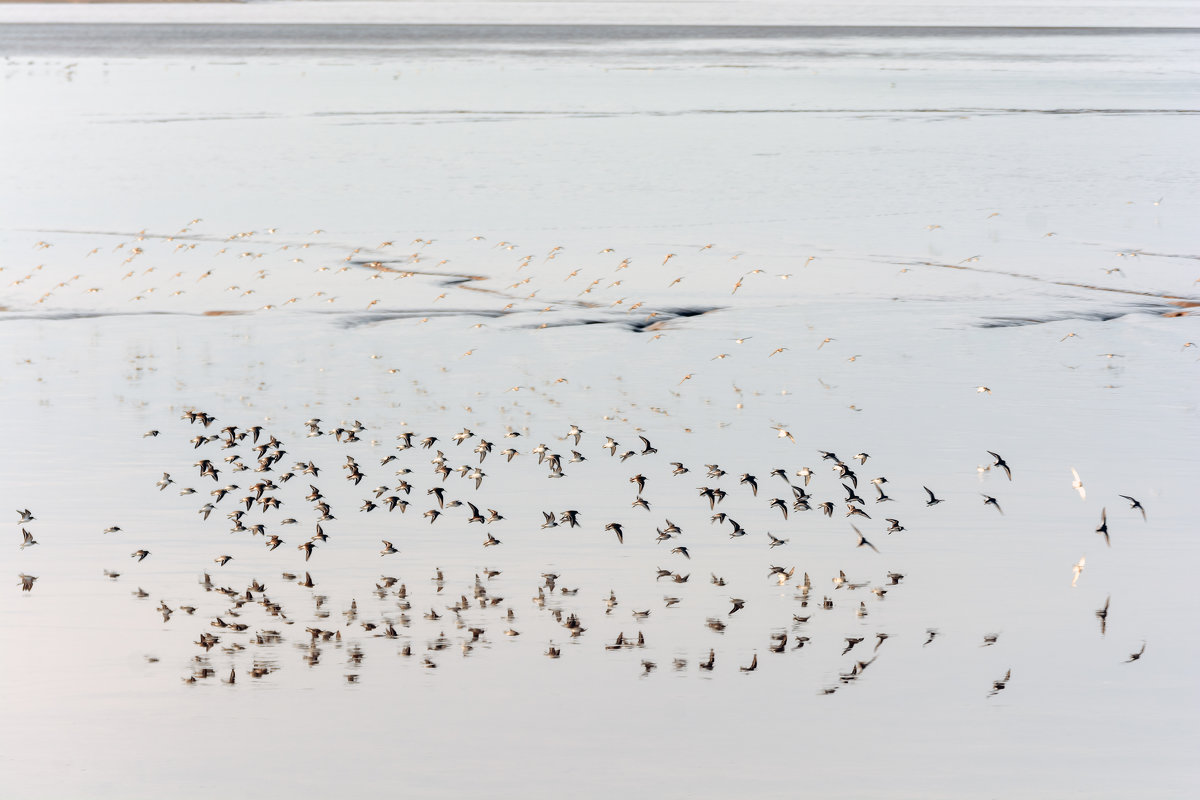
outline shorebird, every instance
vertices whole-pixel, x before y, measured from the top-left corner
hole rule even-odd
[[[29,546],[38,544],[30,532],[22,528],[23,541],[18,548],[23,550],[23,549]]]
[[[993,467],[998,467],[1004,470],[1010,482],[1012,479],[1011,469],[1000,455],[992,451],[987,451],[994,459]]]
[[[996,498],[989,496],[985,494],[981,493],[981,496],[984,497],[984,504],[994,506],[1003,516],[1003,512]]]
[[[1106,509],[1102,508],[1101,524],[1096,528],[1096,532],[1101,534],[1104,536],[1107,546],[1111,547],[1110,539],[1107,527],[1106,514]]]
[[[382,542],[384,549],[380,551],[380,556],[385,556],[390,554],[394,554],[399,552],[393,545],[392,543],[386,540],[382,540]]]
[[[749,672],[753,671],[757,669],[757,654],[754,654],[751,664],[748,666],[743,667],[739,667],[740,672]]]
[[[1106,622],[1108,614],[1111,597],[1110,594],[1106,599],[1104,606],[1100,609],[1094,612],[1096,617],[1100,620],[1101,634],[1103,637],[1106,632]]]
[[[229,561],[233,559],[233,556],[229,555],[222,555],[214,558],[214,562],[220,566],[224,566]]]
[[[1080,498],[1086,500],[1086,490],[1077,471],[1072,466],[1071,470],[1073,477],[1072,487],[1079,492]]]
[[[605,525],[605,530],[610,530],[614,532],[618,538],[618,542],[623,544],[623,526],[619,523],[613,522]]]
[[[856,547],[868,546],[873,550],[878,553],[877,548],[864,537],[856,526],[851,525],[857,536],[858,540]]]
[[[131,557],[138,559],[139,563],[143,560],[150,555],[150,551],[144,549],[140,549],[131,554]]]
[[[1123,495],[1117,495],[1131,502],[1131,510],[1139,510],[1143,516],[1144,522],[1146,519],[1146,513],[1144,508],[1140,503],[1140,502],[1132,497]]]
[[[1073,567],[1073,578],[1071,583],[1071,587],[1075,587],[1080,576],[1086,565],[1086,556],[1080,558],[1078,562]]]
[[[22,573],[19,576],[22,591],[31,592],[34,582],[39,578]]]
[[[19,510],[18,508],[17,512],[19,516],[18,524],[24,524],[35,520],[35,518],[29,509]]]
[[[1129,658],[1127,659],[1125,663],[1129,663],[1136,661],[1140,659],[1144,653],[1146,645],[1144,641],[1139,651],[1130,654]],[[29,587],[28,585],[25,588],[27,591]],[[22,576],[23,578],[28,576]]]
[[[930,507],[943,502],[945,501],[935,497],[934,493],[926,487],[922,488],[928,493],[929,499],[926,503],[926,507]]]

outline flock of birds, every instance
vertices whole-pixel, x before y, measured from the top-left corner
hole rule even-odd
[[[867,520],[886,536],[907,530],[898,517],[884,517],[884,527],[868,509],[890,502],[887,478],[864,473],[870,454],[862,451],[845,460],[829,450],[817,453],[837,483],[832,490],[811,466],[734,474],[713,463],[694,468],[662,458],[645,434],[632,449],[607,435],[601,444],[575,424],[552,445],[520,446],[529,436],[510,428],[500,436],[508,447],[465,428],[446,438],[403,431],[395,436],[395,447],[373,467],[359,460],[366,426],[357,421],[325,430],[317,417],[306,422],[307,438],[328,437],[349,450],[340,466],[341,486],[329,488],[327,468],[311,460],[288,462],[289,446],[260,426],[216,428],[217,420],[205,412],[190,409],[182,417],[196,432],[188,442],[200,457],[192,466],[200,487],[180,485],[168,471],[155,483],[160,492],[175,486],[180,496],[205,500],[194,511],[210,526],[227,520],[242,549],[258,539],[269,552],[286,545],[304,553],[303,570],[281,572],[282,581],[307,589],[311,611],[300,646],[310,667],[320,663],[323,646],[346,647],[350,664],[361,664],[367,653],[364,641],[398,639],[401,657],[419,656],[425,668],[437,669],[439,654],[454,648],[466,655],[498,636],[520,637],[526,620],[496,588],[501,571],[484,567],[456,587],[438,567],[430,593],[388,574],[376,579],[370,591],[379,601],[376,613],[360,608],[355,598],[343,612],[345,628],[324,622],[333,614],[312,573],[326,548],[337,546],[331,531],[341,524],[330,499],[339,492],[361,490],[369,470],[389,475],[364,494],[356,513],[393,515],[388,525],[398,533],[382,543],[377,558],[403,563],[404,530],[419,525],[481,526],[483,549],[504,545],[497,533],[505,528],[526,537],[533,528],[601,530],[620,548],[631,535],[660,545],[673,567],[646,566],[646,582],[672,587],[662,600],[667,609],[698,600],[690,566],[707,553],[713,525],[731,540],[763,543],[772,555],[791,540],[768,531],[751,533],[722,507],[728,495],[778,517],[780,525],[796,525],[800,515],[846,519],[847,547],[881,552],[858,526]],[[204,652],[195,656],[185,680],[191,683],[218,675],[208,656],[215,647],[235,657],[244,649],[276,645],[305,613],[292,601],[286,606],[257,579],[238,587],[223,585],[212,574],[242,555],[216,552],[200,583],[204,592],[222,596],[194,644]],[[576,508],[503,513],[482,499],[493,472],[525,470],[518,479],[561,478],[595,458],[621,465],[635,458],[630,507],[621,520],[590,520]],[[812,647],[809,620],[848,603],[834,600],[840,593],[848,599],[850,624],[860,624],[890,592],[903,592],[905,574],[881,569],[867,579],[849,578],[844,570],[829,578],[830,592],[815,589],[826,579],[774,563],[765,566],[768,583],[793,589],[794,609],[777,619],[762,649],[773,654]],[[621,616],[616,591],[596,596],[562,584],[562,574],[546,570],[531,591],[535,609],[552,617],[566,639],[578,640],[593,626],[594,615]],[[654,519],[648,487],[660,482],[694,486],[699,474],[698,502],[712,520],[708,533],[688,535],[670,519],[642,524],[627,518]],[[860,679],[893,633],[876,630],[870,654],[855,650],[870,634],[860,628],[835,640],[851,660],[821,692],[831,693]],[[729,585],[715,568],[706,581],[728,599],[729,607],[706,618],[706,627],[718,635],[737,623],[750,595]],[[627,636],[623,630],[602,645],[606,651],[647,650],[645,632]],[[283,494],[293,480],[308,507],[307,523],[285,515],[295,500]],[[179,612],[191,618],[204,602],[179,603],[173,608],[161,600],[157,608],[165,625]],[[38,544],[28,527],[37,519],[30,509],[18,510],[22,550]],[[1013,469],[999,453],[988,451],[992,463],[978,469],[1014,481]],[[280,667],[275,660],[258,657],[242,672],[261,679]],[[417,615],[439,631],[423,647],[414,643]],[[701,672],[718,669],[716,645],[695,662]],[[737,668],[745,674],[759,668],[757,648]],[[651,617],[652,607],[630,608],[634,626]],[[137,565],[151,558],[154,552],[143,545],[129,554]],[[1106,508],[1095,531],[1111,547]],[[997,497],[981,492],[980,504],[1004,514]],[[989,697],[1008,687],[1011,669],[989,687]],[[926,509],[947,501],[924,486]],[[657,661],[645,656],[639,663],[643,676],[659,668]],[[564,649],[551,638],[544,655],[560,659]],[[20,589],[31,592],[38,577],[21,573]],[[467,462],[454,466],[444,447],[456,456],[470,448]],[[1135,497],[1121,495],[1146,520],[1146,510]],[[1095,612],[1105,633],[1110,603]],[[1073,569],[1072,587],[1086,566],[1082,557]],[[672,668],[687,670],[689,658],[676,656]],[[982,647],[996,645],[998,634],[983,634]],[[1072,486],[1085,498],[1086,490],[1076,472]],[[835,494],[837,499],[816,498],[809,489]],[[926,647],[939,635],[936,628],[927,629]],[[113,525],[103,535],[124,535],[122,527]],[[236,664],[223,680],[236,682]],[[140,587],[133,594],[141,600],[151,596]],[[793,439],[785,429],[776,426],[779,437]],[[1145,643],[1128,661],[1141,659]],[[423,468],[417,454],[431,457]],[[874,495],[871,506],[859,491]],[[460,633],[446,636],[448,624]],[[360,547],[362,537],[346,537]],[[120,572],[104,570],[115,581]]]

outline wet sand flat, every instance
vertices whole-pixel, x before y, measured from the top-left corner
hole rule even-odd
[[[1198,330],[1195,33],[1188,30],[1014,35],[985,30],[905,32],[626,29],[295,27],[125,22],[118,25],[0,24],[2,128],[0,228],[0,414],[8,423],[0,485],[12,515],[0,631],[8,724],[1,735],[6,787],[24,797],[194,797],[259,790],[304,797],[402,786],[420,796],[524,796],[549,784],[589,797],[623,790],[666,797],[793,796],[797,779],[826,796],[1189,796],[1195,781],[1194,593]]]

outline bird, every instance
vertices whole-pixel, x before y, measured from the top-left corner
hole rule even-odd
[[[745,607],[745,601],[738,598],[731,598],[732,607],[727,616],[731,616],[739,610]]]
[[[35,520],[36,519],[28,508],[23,510],[18,509],[17,512],[19,516],[18,524],[24,524]]]
[[[19,547],[22,551],[26,547],[38,544],[30,532],[23,528],[22,529],[23,540]]]
[[[386,540],[382,540],[382,542],[384,549],[380,551],[380,556],[385,556],[390,554],[394,554],[399,552],[393,545],[392,543]]]
[[[1138,510],[1141,512],[1144,522],[1146,519],[1146,513],[1144,508],[1139,501],[1130,496],[1122,495],[1117,495],[1131,502],[1131,510]]]
[[[994,462],[992,466],[1002,468],[1011,482],[1012,479],[1012,474],[1009,466],[1000,455],[991,451],[986,451],[994,458]]]
[[[1073,567],[1073,578],[1071,584],[1072,588],[1076,586],[1079,577],[1086,565],[1086,556],[1080,558],[1078,562]]]
[[[1125,663],[1130,663],[1139,660],[1145,652],[1146,644],[1143,642],[1140,650],[1134,653],[1131,653]],[[25,585],[25,590],[28,590],[29,585]],[[22,576],[23,578],[28,576]]]
[[[688,559],[690,560],[690,555],[687,548],[683,546],[678,546],[671,550],[671,553],[676,553],[684,555]]]
[[[1101,631],[1101,635],[1104,636],[1106,632],[1106,624],[1111,597],[1111,595],[1106,598],[1104,606],[1100,609],[1094,612],[1096,617],[1100,620]]]
[[[749,666],[739,667],[740,672],[750,672],[756,670],[758,665],[757,662],[757,654],[754,654],[752,661]]]
[[[1086,500],[1086,490],[1077,471],[1072,466],[1071,470],[1073,477],[1072,487],[1077,491],[1082,499]]]
[[[1096,528],[1096,532],[1101,534],[1104,536],[1107,546],[1111,547],[1111,543],[1107,526],[1106,515],[1106,509],[1102,508],[1101,524]]]
[[[623,527],[620,523],[612,522],[605,525],[605,530],[609,530],[614,532],[618,538],[618,542],[623,544]]]
[[[233,556],[229,555],[222,555],[214,558],[214,562],[220,566],[224,566],[229,561],[233,559]]]
[[[1003,516],[1003,512],[996,498],[980,493],[984,498],[984,504],[994,506]]]
[[[144,549],[140,549],[131,554],[131,557],[138,559],[139,563],[143,560],[150,555],[150,551]]]
[[[878,549],[864,537],[859,529],[855,526],[851,525],[857,536],[858,540],[856,547],[868,546],[873,550],[878,553]]]
[[[926,487],[922,488],[928,493],[929,499],[926,504],[927,507],[930,507],[940,503],[944,502],[942,499],[936,498],[934,494],[931,490]]]
[[[34,583],[38,578],[34,576],[22,573],[18,575],[21,582],[22,591],[31,591]]]

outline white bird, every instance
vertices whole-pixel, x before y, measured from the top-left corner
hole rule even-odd
[[[1086,499],[1086,489],[1085,489],[1077,471],[1072,467],[1071,469],[1074,479],[1072,483],[1072,487],[1077,490],[1081,498],[1082,499]]]
[[[1085,567],[1086,563],[1086,558],[1084,555],[1073,567],[1073,577],[1071,586],[1075,587],[1078,579]]]

